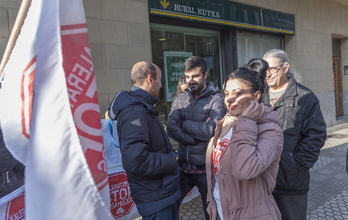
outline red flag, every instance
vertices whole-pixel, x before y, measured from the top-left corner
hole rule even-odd
[[[7,103],[0,110],[0,121],[6,145],[15,157],[26,165],[25,176],[25,216],[26,220],[49,219],[90,220],[101,219],[113,219],[110,213],[110,198],[108,181],[101,128],[100,113],[97,97],[96,85],[90,49],[88,43],[87,30],[82,0],[37,0],[33,1],[10,59],[4,71],[0,93],[0,103]]]

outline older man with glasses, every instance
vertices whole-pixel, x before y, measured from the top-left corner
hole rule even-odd
[[[262,58],[268,62],[269,67],[266,79],[269,87],[269,91],[264,98],[264,102],[271,105],[278,114],[279,119],[284,136],[284,143],[275,190],[273,191],[273,195],[280,210],[282,215],[282,220],[306,220],[310,175],[309,169],[313,167],[318,158],[326,139],[326,125],[321,112],[319,101],[316,96],[311,90],[299,83],[301,78],[291,66],[286,52],[278,49],[274,49],[267,52]]]

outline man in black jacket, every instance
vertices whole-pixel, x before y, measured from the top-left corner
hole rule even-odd
[[[269,87],[269,91],[264,100],[266,104],[271,104],[273,108],[278,114],[284,137],[284,143],[276,185],[273,195],[282,214],[282,220],[305,220],[306,218],[308,195],[310,176],[309,169],[313,167],[318,158],[326,139],[326,125],[321,112],[319,101],[314,93],[306,87],[299,83],[300,77],[290,66],[287,53],[282,50],[274,49],[267,52],[263,58],[269,63],[269,68],[266,79]]]
[[[121,150],[123,167],[126,171],[133,199],[137,207],[139,213],[143,219],[178,220],[178,210],[176,202],[180,196],[179,179],[180,171],[176,159],[177,155],[173,150],[168,137],[158,117],[158,112],[154,104],[158,102],[159,92],[162,87],[161,80],[161,71],[158,66],[152,63],[141,61],[134,65],[131,72],[131,80],[133,85],[129,91],[121,91],[116,94],[108,110],[111,119],[117,119],[117,128]]]
[[[215,83],[206,81],[208,73],[205,60],[197,56],[192,56],[185,61],[184,66],[184,74],[189,87],[186,91],[177,95],[174,99],[172,104],[171,111],[167,124],[167,132],[170,137],[179,143],[179,147],[178,151],[179,157],[178,162],[181,170],[180,185],[182,195],[178,202],[179,206],[187,193],[196,185],[201,195],[203,207],[206,219],[209,219],[206,209],[207,184],[206,177],[205,158],[207,146],[210,138],[213,136],[217,121],[221,119],[226,113],[223,94]]]

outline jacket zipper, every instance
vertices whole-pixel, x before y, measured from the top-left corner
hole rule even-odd
[[[186,157],[188,165],[188,170],[191,170],[191,165],[189,159],[190,145],[188,145],[187,148],[187,152]],[[195,106],[196,98],[195,100],[193,96],[192,99],[193,97],[192,107],[193,111],[192,109],[192,119],[194,116],[194,114],[195,110],[194,112],[195,108]]]

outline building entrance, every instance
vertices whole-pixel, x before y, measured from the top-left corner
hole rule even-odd
[[[179,79],[183,74],[182,67],[185,59],[193,55],[204,58],[208,66],[208,80],[216,83],[221,87],[222,79],[221,66],[220,31],[215,31],[203,29],[190,28],[178,26],[159,24],[151,24],[151,34],[152,56],[153,62],[161,68],[162,72],[162,80],[163,88],[160,95],[160,102],[156,105],[162,117],[162,121],[166,121],[169,113],[170,113],[171,103],[176,92],[177,84]]]
[[[333,77],[335,93],[336,117],[344,116],[343,115],[343,101],[342,82],[341,61],[341,59],[340,55],[334,55],[333,58]]]

